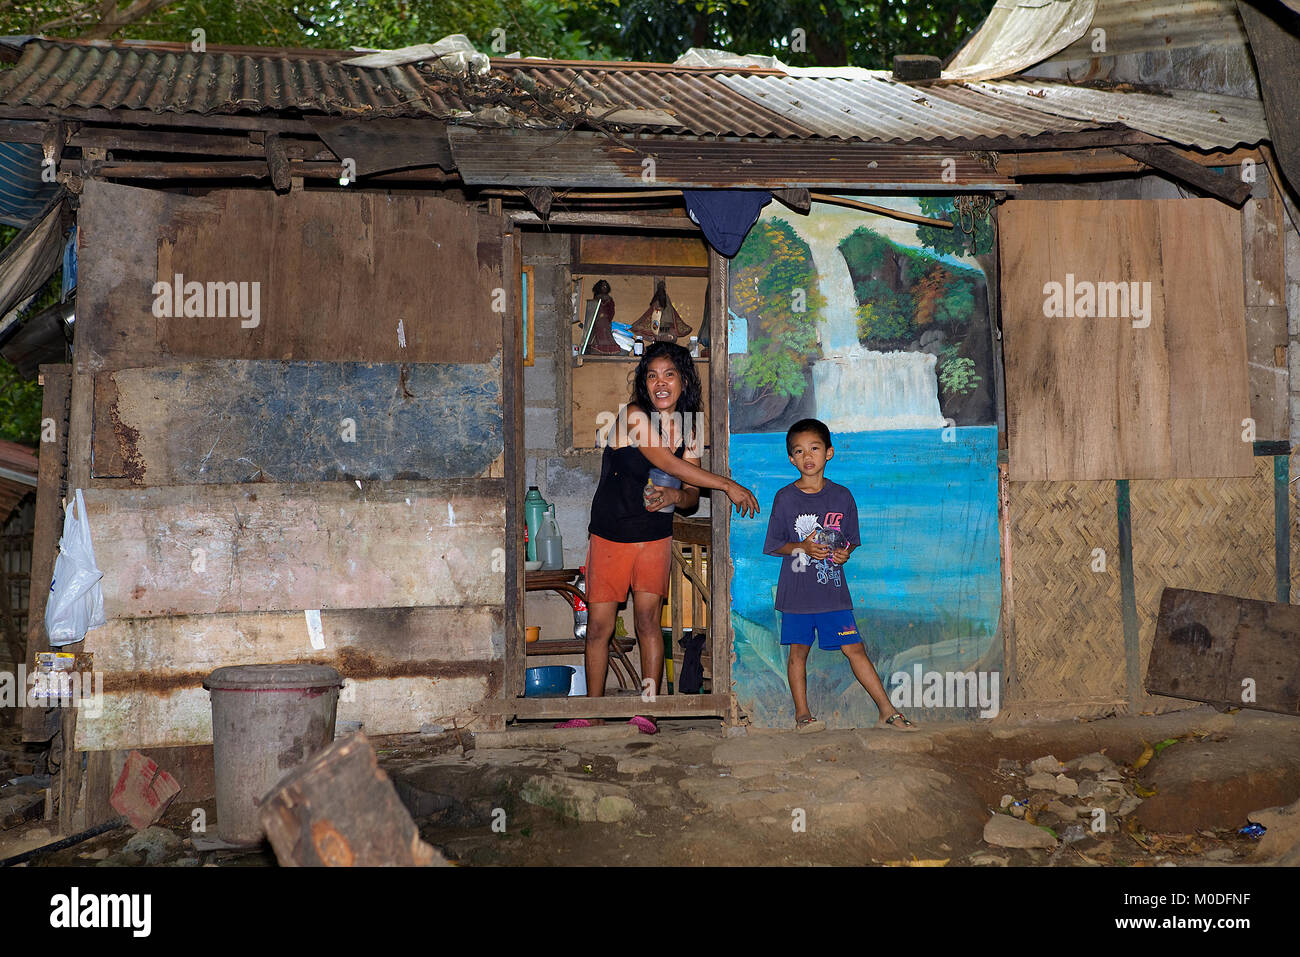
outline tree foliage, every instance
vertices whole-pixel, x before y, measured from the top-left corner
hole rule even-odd
[[[854,66],[888,70],[895,54],[930,54],[945,58],[978,26],[993,5],[993,0],[827,0],[746,0],[725,3],[718,0],[560,0],[584,33],[629,59],[671,62],[692,46],[728,50],[735,53],[772,55],[793,66]]]

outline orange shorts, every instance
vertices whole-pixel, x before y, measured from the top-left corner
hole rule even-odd
[[[622,602],[627,598],[629,590],[652,593],[667,598],[669,587],[670,549],[671,537],[643,543],[623,543],[610,541],[590,534],[587,564],[587,599],[589,603]]]

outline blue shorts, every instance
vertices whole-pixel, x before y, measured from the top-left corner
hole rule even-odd
[[[785,645],[812,645],[815,631],[821,650],[833,650],[861,641],[852,609],[819,613],[783,613],[780,644]]]

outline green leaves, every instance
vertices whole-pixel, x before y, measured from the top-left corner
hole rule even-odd
[[[36,382],[22,379],[13,365],[6,360],[0,358],[0,438],[36,447],[39,442],[41,403],[42,390]]]

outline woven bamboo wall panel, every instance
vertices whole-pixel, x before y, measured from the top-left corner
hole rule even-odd
[[[1085,699],[1122,699],[1125,694],[1125,663],[1115,486],[1114,482],[1011,482],[1009,492],[1009,520],[1018,700],[1079,702]],[[1094,571],[1096,548],[1104,551],[1105,571]]]
[[[1273,457],[1261,456],[1254,458],[1254,476],[1247,478],[1135,481],[1131,483],[1131,516],[1135,591],[1139,624],[1140,656],[1143,681],[1154,635],[1161,593],[1165,587],[1177,587],[1268,601],[1276,599],[1274,558],[1275,538]]]

